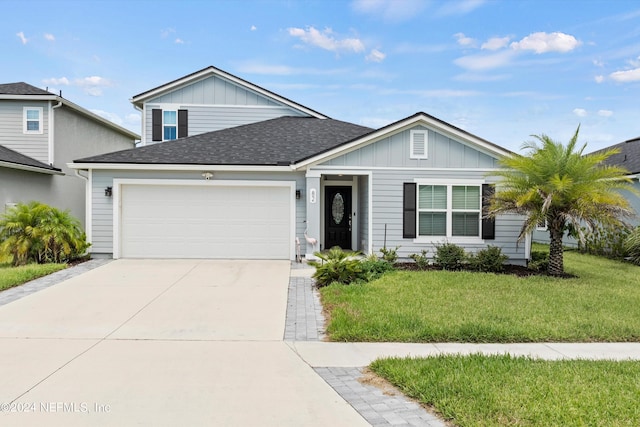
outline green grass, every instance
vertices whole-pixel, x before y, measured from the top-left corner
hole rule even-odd
[[[473,356],[441,356],[422,359],[387,359],[375,361],[371,366],[372,370],[400,388],[404,393],[435,409],[441,416],[459,426],[471,427],[484,426],[639,426],[640,420],[640,363],[629,361],[622,362],[604,361],[545,361],[505,356]]]
[[[0,291],[22,284],[29,281],[52,273],[63,269],[68,266],[65,264],[29,264],[29,265],[17,267],[12,267],[8,265],[0,265]]]
[[[595,342],[640,341],[640,267],[599,257],[580,254],[576,252],[565,252],[565,271],[580,277],[568,279],[541,276],[522,277],[481,273],[434,271],[395,271],[367,284],[347,286],[334,284],[320,289],[323,305],[330,315],[327,330],[330,339],[336,341],[455,342]]]

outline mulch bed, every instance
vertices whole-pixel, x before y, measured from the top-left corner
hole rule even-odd
[[[525,277],[539,275],[546,275],[546,273],[544,272],[535,271],[523,266],[505,264],[502,272],[496,274],[505,274],[514,275],[520,277]],[[405,263],[401,262],[395,264],[395,267],[400,270],[419,271],[435,271],[442,270],[442,268],[435,265],[430,265],[426,267],[426,269],[422,270],[418,268],[417,264],[410,262]],[[464,267],[461,268],[462,271],[474,271]],[[570,275],[566,275],[570,277],[575,277]]]

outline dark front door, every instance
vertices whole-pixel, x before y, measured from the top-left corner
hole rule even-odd
[[[352,187],[339,187],[327,186],[325,190],[325,249],[329,249],[335,246],[338,246],[343,249],[351,249],[351,228],[352,224],[351,211],[351,197]]]

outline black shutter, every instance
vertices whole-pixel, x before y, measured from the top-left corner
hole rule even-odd
[[[495,240],[495,218],[486,218],[489,208],[491,200],[495,193],[495,189],[494,185],[488,184],[482,184],[482,217],[483,215],[482,224],[482,238],[484,239]]]
[[[163,141],[162,128],[162,109],[152,109],[152,141]]]
[[[416,183],[404,183],[403,196],[403,238],[416,238],[416,200],[417,194],[416,187]]]
[[[188,135],[188,110],[178,110],[178,138],[187,137]]]

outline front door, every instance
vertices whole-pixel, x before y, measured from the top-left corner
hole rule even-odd
[[[340,186],[326,186],[325,191],[325,249],[329,249],[335,246],[338,246],[343,249],[351,249],[351,233],[352,219],[351,217],[352,187]]]

